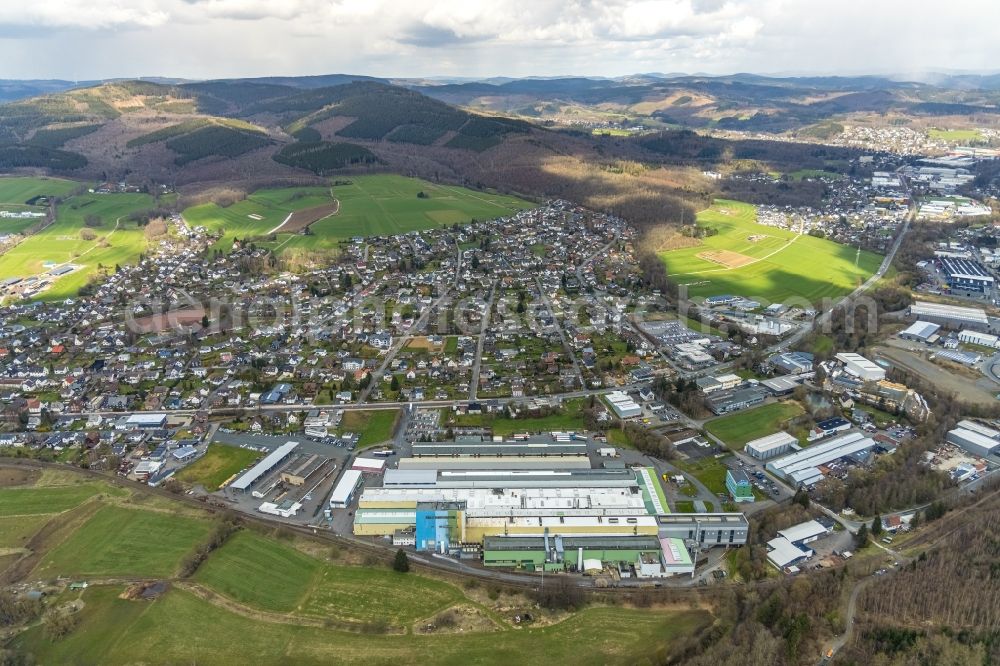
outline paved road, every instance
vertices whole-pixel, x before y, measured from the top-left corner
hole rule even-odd
[[[497,287],[497,283],[495,280],[490,288],[482,321],[477,343],[476,356],[473,364],[470,381],[469,394],[469,401],[475,401],[477,396],[485,338],[492,316],[492,309],[496,294]]]
[[[906,219],[889,252],[885,256],[882,263],[876,272],[860,286],[839,301],[831,308],[823,312],[815,319],[812,327],[803,327],[797,332],[788,338],[772,346],[769,351],[776,352],[791,348],[814,330],[819,329],[826,325],[833,311],[861,295],[881,279],[891,266],[895,256],[898,251],[905,236],[908,232],[912,214]]]
[[[415,337],[412,333],[400,337],[390,349],[376,371],[372,373],[368,386],[361,390],[357,402],[361,404],[366,402],[371,392],[380,382],[388,366],[404,346]],[[451,292],[451,288],[444,289],[438,299],[432,303],[430,307],[426,308],[410,329],[411,332],[422,334],[431,313],[438,309]],[[457,257],[454,284],[458,282],[462,266],[462,251],[456,243]]]
[[[567,339],[564,331],[556,316],[549,297],[545,291],[540,279],[536,276],[536,284],[538,288],[540,296],[551,318],[562,343],[565,352],[571,361],[573,365],[576,376],[580,386],[584,386],[583,376],[577,359],[574,352]]]

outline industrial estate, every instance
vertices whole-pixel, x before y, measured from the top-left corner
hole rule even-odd
[[[640,75],[621,77],[433,79],[331,75],[208,80],[0,81],[0,655],[4,664],[451,664],[990,664],[1000,662],[996,531],[1000,505],[1000,97],[995,76],[937,74],[923,78]],[[424,23],[401,27],[407,50],[446,40],[450,62],[491,38]],[[162,10],[180,25],[204,12],[250,23],[277,10],[236,2]],[[653,22],[652,9],[637,5],[601,36]]]

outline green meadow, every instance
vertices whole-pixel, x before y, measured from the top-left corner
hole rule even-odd
[[[38,234],[31,235],[0,257],[0,280],[13,277],[26,277],[39,275],[56,266],[67,264],[77,265],[81,268],[58,278],[50,288],[39,295],[44,299],[59,299],[75,295],[101,267],[112,269],[117,265],[135,262],[147,246],[143,228],[125,218],[132,214],[154,208],[154,199],[149,195],[132,193],[93,194],[87,193],[68,198],[59,206],[56,221]],[[94,233],[94,239],[85,241],[80,232],[86,228],[85,221],[91,215],[100,219],[100,224],[90,228]]]
[[[209,203],[189,208],[182,213],[192,226],[202,225],[211,230],[224,233],[216,247],[226,250],[231,248],[233,239],[265,235],[280,225],[291,212],[328,203],[332,197],[340,202],[339,213],[312,224],[310,235],[279,233],[275,242],[261,244],[284,250],[299,248],[309,250],[335,249],[342,240],[358,237],[390,235],[509,215],[518,210],[531,207],[531,203],[515,197],[476,191],[454,186],[439,185],[418,179],[389,174],[346,177],[350,184],[336,184],[329,188],[316,187],[261,190],[226,208]],[[249,218],[251,214],[263,218],[259,220]],[[427,197],[417,197],[422,191]]]
[[[715,234],[704,237],[699,245],[660,253],[671,279],[688,290],[688,295],[695,298],[726,294],[733,294],[775,303],[798,297],[812,303],[826,297],[835,298],[849,293],[875,272],[883,259],[880,255],[794,231],[756,224],[756,210],[752,205],[728,200],[717,200],[712,207],[700,212],[697,219],[699,226],[715,230]],[[750,257],[755,262],[736,268],[729,268],[697,256],[705,251],[726,250]]]
[[[45,475],[34,484],[0,489],[0,539],[12,552],[0,560],[0,572],[22,558],[20,576],[27,580],[86,580],[90,586],[82,591],[67,590],[46,599],[49,610],[79,599],[78,622],[65,636],[53,636],[41,621],[7,635],[2,647],[29,658],[29,664],[134,664],[138,663],[259,664],[504,664],[533,662],[594,664],[632,664],[652,658],[672,642],[706,627],[713,620],[707,611],[594,605],[559,614],[535,626],[514,625],[513,614],[533,602],[512,593],[486,590],[486,583],[468,587],[444,574],[398,573],[377,559],[361,564],[354,554],[346,558],[328,543],[282,538],[244,526],[208,555],[192,577],[179,577],[180,564],[205,542],[215,516],[170,499],[79,477],[67,468],[44,485]],[[167,581],[166,593],[154,600],[130,600],[121,594],[134,579]],[[474,624],[428,633],[424,629],[449,608],[480,619]],[[46,504],[65,513],[39,513]]]

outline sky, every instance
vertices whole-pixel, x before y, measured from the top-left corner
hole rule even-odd
[[[0,79],[55,78],[73,80],[152,76],[200,79],[235,77],[345,73],[385,77],[616,76],[639,73],[886,74],[968,71],[993,72],[1000,68],[1000,2],[955,0],[944,3],[921,0],[377,0],[0,0]]]

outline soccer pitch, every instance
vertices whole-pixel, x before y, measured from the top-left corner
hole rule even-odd
[[[696,298],[715,295],[732,294],[770,302],[780,302],[796,298],[814,303],[823,298],[835,298],[849,293],[875,272],[882,261],[881,255],[794,231],[757,224],[753,205],[727,200],[717,200],[712,207],[699,213],[697,221],[700,226],[715,229],[717,233],[703,238],[700,245],[660,253],[672,281],[687,288],[687,296]]]

